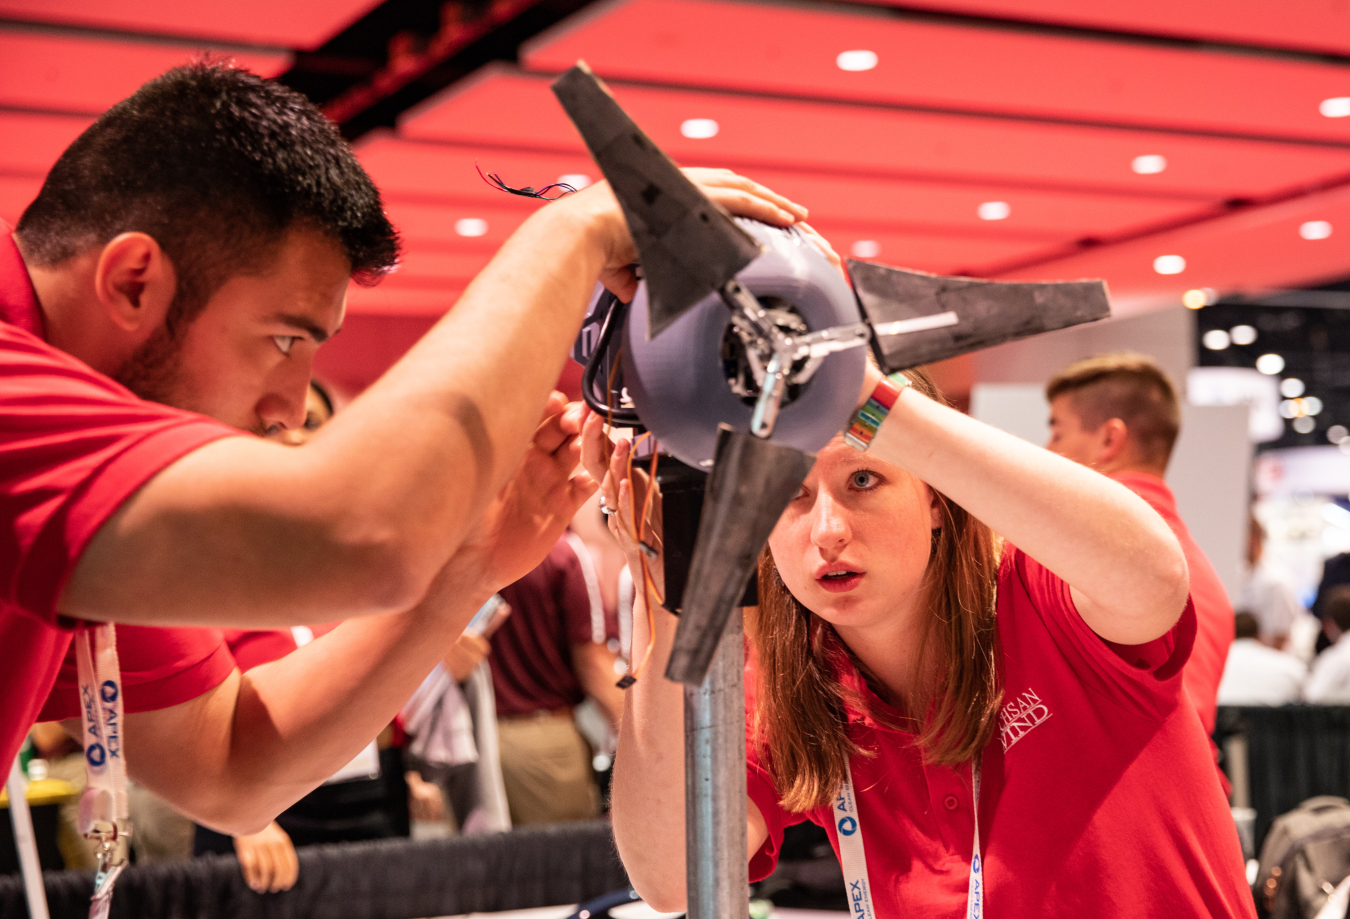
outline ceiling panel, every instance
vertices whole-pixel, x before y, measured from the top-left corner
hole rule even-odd
[[[813,221],[859,232],[874,229],[950,232],[992,238],[1037,241],[1089,238],[1104,240],[1137,233],[1147,228],[1192,219],[1209,212],[1207,206],[1175,199],[1014,189],[990,185],[935,184],[890,180],[825,176],[760,169],[754,175],[763,184],[811,208]],[[504,172],[520,185],[540,185],[562,177],[561,169],[577,165],[548,155],[513,157],[503,165],[501,152],[385,141],[362,149],[362,160],[389,200],[388,214],[408,240],[458,244],[467,242],[456,228],[459,219],[483,219],[488,227],[479,241],[499,245],[538,204],[510,197],[483,183],[473,165]],[[446,189],[458,178],[465,186],[444,198],[456,203],[418,203],[401,190],[418,182],[418,174],[433,176]],[[1000,203],[1007,207],[1007,216],[998,220],[981,219],[980,212]]]
[[[430,288],[412,289],[383,283],[371,288],[365,288],[354,284],[348,289],[347,312],[353,315],[418,316],[439,316],[451,308],[462,292],[462,287]]]
[[[1014,114],[1101,123],[1161,126],[1173,129],[1316,139],[1350,144],[1350,118],[1326,118],[1319,113],[1320,101],[1350,92],[1350,66],[1171,47],[881,17],[866,9],[848,12],[702,0],[633,0],[543,37],[522,60],[528,69],[560,72],[582,58],[602,77],[675,85],[934,108]],[[873,70],[846,72],[835,63],[840,52],[869,51],[877,55]]]
[[[618,85],[614,94],[644,130],[676,160],[687,165],[724,165],[750,170],[769,168],[906,177],[935,177],[1036,186],[1216,197],[1261,198],[1350,173],[1350,152],[1340,149],[1187,136],[1134,130],[1083,127],[992,118],[885,110],[881,108]],[[495,69],[424,105],[401,122],[400,133],[413,138],[560,151],[583,150],[581,141],[550,92],[547,78]],[[681,125],[691,118],[715,121],[718,133],[709,139],[692,139],[681,135]],[[1141,155],[1164,156],[1167,167],[1158,174],[1136,175],[1131,164]]]
[[[1343,188],[1276,205],[1256,208],[1203,223],[1115,245],[1105,246],[1070,257],[999,275],[1010,279],[1105,277],[1111,289],[1114,310],[1127,313],[1179,301],[1184,290],[1207,286],[1224,293],[1305,286],[1350,276],[1350,248],[1345,243],[1350,234],[1350,188]],[[1163,255],[1181,256],[1186,266],[1179,274],[1161,275],[1154,268],[1154,260]],[[1316,221],[1330,223],[1331,235],[1310,241],[1300,234],[1304,224]]]
[[[905,7],[1015,20],[1067,25],[1143,34],[1246,44],[1261,47],[1282,47],[1350,55],[1350,6],[1338,0],[1290,0],[1283,2],[1257,0],[1090,0],[904,0]],[[892,5],[883,0],[872,0],[879,5]]]
[[[53,115],[0,111],[0,173],[19,173],[42,178],[58,157],[94,119],[82,116]]]
[[[493,206],[498,203],[484,204],[443,205],[391,201],[386,206],[386,212],[407,246],[430,250],[455,250],[478,249],[489,253],[496,250],[536,207]]]
[[[197,0],[98,0],[0,0],[0,17],[24,21],[83,26],[152,34],[185,36],[308,50],[315,48],[379,4],[380,0]]]
[[[0,106],[97,114],[134,92],[141,84],[169,69],[199,57],[209,46],[121,40],[0,28]],[[266,77],[275,77],[290,66],[291,54],[283,52],[236,52],[230,55],[238,65]]]

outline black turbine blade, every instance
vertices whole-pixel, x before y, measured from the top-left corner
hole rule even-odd
[[[559,77],[552,87],[618,199],[638,251],[647,289],[649,305],[649,337],[655,337],[688,309],[725,284],[762,252],[762,246],[734,223],[722,208],[708,199],[645,134],[622,109],[583,61]]]
[[[707,487],[678,628],[666,675],[669,679],[695,686],[702,684],[731,612],[743,596],[761,550],[784,508],[790,503],[816,460],[813,456],[724,426],[720,427],[715,462]]]
[[[1104,281],[1085,281],[1030,283],[986,281],[967,278],[937,276],[848,259],[848,268],[865,317],[874,332],[874,350],[885,372],[891,373],[1021,338],[1104,318],[1111,314]]]

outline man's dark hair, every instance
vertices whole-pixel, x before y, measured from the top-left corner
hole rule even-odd
[[[1247,611],[1238,611],[1235,616],[1235,639],[1254,638],[1259,637],[1259,622],[1255,615]]]
[[[336,129],[311,102],[290,89],[224,63],[203,60],[168,71],[104,113],[59,158],[15,229],[25,257],[38,266],[52,266],[125,232],[140,231],[154,237],[174,265],[178,286],[166,326],[171,335],[191,321],[220,286],[233,276],[267,268],[275,245],[289,229],[304,224],[332,238],[345,251],[354,280],[373,284],[397,262],[399,239],[383,212],[378,191]]]
[[[1350,632],[1350,585],[1338,585],[1330,589],[1325,600],[1323,610],[1324,617],[1333,621],[1342,632]]]

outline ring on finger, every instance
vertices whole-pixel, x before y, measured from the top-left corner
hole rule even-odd
[[[602,513],[607,516],[613,516],[619,512],[617,508],[610,507],[607,503],[605,498],[601,497],[599,507]]]

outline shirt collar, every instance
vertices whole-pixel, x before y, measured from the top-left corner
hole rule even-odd
[[[45,340],[45,332],[43,319],[31,278],[13,236],[13,229],[5,221],[0,221],[0,320],[16,326]]]
[[[1169,487],[1163,479],[1153,474],[1136,471],[1123,471],[1110,474],[1110,478],[1124,485],[1132,491],[1144,497],[1147,492],[1146,499],[1154,508],[1162,507],[1174,515],[1176,514],[1175,498]]]

